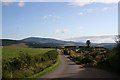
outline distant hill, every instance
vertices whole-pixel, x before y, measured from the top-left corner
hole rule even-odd
[[[31,42],[40,43],[50,43],[63,44],[79,44],[81,43],[70,41],[64,41],[50,38],[44,38],[32,37],[28,37],[30,38],[26,38],[21,41],[27,42]]]
[[[112,48],[116,46],[116,43],[101,43],[96,45],[99,47],[103,47],[108,48]]]
[[[24,43],[25,44],[30,47],[39,47],[37,48],[42,47],[47,47],[45,48],[50,47],[59,47],[67,45],[83,45],[84,43],[73,42],[69,41],[64,41],[50,38],[44,38],[32,37],[28,37],[30,38],[26,38],[21,40],[14,40],[6,39],[2,39],[2,45],[5,46],[16,44]]]
[[[42,46],[46,45],[50,45],[56,47],[54,46],[58,47],[57,46],[70,45],[83,45],[84,43],[75,42],[71,41],[64,41],[50,38],[44,38],[32,37],[28,37],[30,38],[26,38],[21,41],[23,41],[29,43],[35,43],[37,45],[42,45]]]
[[[77,42],[69,41],[65,41],[49,38],[44,38],[32,37],[28,37],[30,38],[26,38],[21,40],[14,40],[6,39],[2,39],[2,45],[5,46],[12,45],[10,46],[16,47],[14,46],[18,47],[17,46],[23,47],[21,46],[25,47],[29,47],[40,48],[40,47],[44,48],[55,47],[53,48],[57,47],[66,46],[72,46],[70,45],[74,46],[72,45],[77,46],[86,46],[86,44],[82,42]],[[91,46],[94,47],[99,47],[112,48],[117,44],[114,43],[91,43]]]
[[[63,44],[67,42],[63,41],[50,38],[44,38],[32,37],[28,37],[30,38],[26,38],[21,41],[28,42],[41,43],[56,43]]]
[[[0,39],[0,41],[3,43],[1,44],[0,45],[5,46],[12,45],[13,44],[17,44],[22,43],[24,42],[20,40],[16,40],[6,39]]]

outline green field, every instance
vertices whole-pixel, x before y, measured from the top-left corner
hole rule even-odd
[[[7,59],[12,58],[19,57],[19,54],[22,53],[27,53],[31,55],[43,54],[51,50],[55,50],[51,48],[52,49],[48,48],[17,48],[13,47],[15,48],[11,47],[3,47],[2,52],[2,59]]]
[[[36,73],[38,77],[39,76],[48,72],[55,68],[58,64],[58,53],[56,49],[52,48],[18,48],[7,46],[8,47],[3,47],[2,50],[2,76],[4,79],[9,78],[25,78],[35,75]],[[35,76],[34,77],[35,79]]]

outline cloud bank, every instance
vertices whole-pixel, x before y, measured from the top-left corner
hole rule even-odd
[[[93,43],[115,43],[115,35],[97,35],[95,36],[91,36],[79,37],[68,39],[66,40],[69,40],[77,42],[86,42],[86,40],[89,40]]]
[[[9,5],[13,3],[13,2],[17,2],[19,4],[16,4],[20,7],[23,7],[25,4],[25,0],[16,0],[18,1],[12,0],[1,0],[0,3],[1,1],[3,5]]]
[[[119,2],[120,0],[56,0],[58,1],[54,0],[0,0],[0,2],[3,2],[4,4],[8,4],[12,2],[19,2],[18,5],[18,6],[23,7],[24,6],[24,2],[69,2],[69,5],[78,6],[83,6],[94,3],[99,3],[110,4],[114,3],[115,4]]]
[[[94,3],[98,3],[111,4],[115,4],[119,2],[120,0],[72,0],[72,3],[71,1],[69,5],[79,6],[83,6]]]
[[[19,7],[23,7],[24,5],[24,0],[20,0],[18,4]]]

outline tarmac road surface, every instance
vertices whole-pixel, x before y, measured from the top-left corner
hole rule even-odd
[[[78,79],[79,80],[85,78],[87,79],[92,78],[90,79],[94,78],[92,79],[96,78],[95,79],[103,78],[100,80],[106,79],[107,77],[108,80],[113,79],[115,80],[116,78],[118,80],[119,77],[113,74],[99,69],[93,68],[81,68],[80,65],[78,65],[73,62],[66,57],[68,56],[63,55],[61,51],[60,52],[60,63],[58,67],[54,70],[53,71],[46,74],[38,78],[38,80],[45,79],[53,79],[58,78],[56,80],[60,78],[61,78],[61,80],[64,78],[68,80],[68,78],[71,79]]]

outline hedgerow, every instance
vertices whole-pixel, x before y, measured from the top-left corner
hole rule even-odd
[[[2,67],[2,77],[3,79],[10,78],[25,78],[33,75],[34,74],[35,74],[42,71],[48,67],[52,64],[54,64],[56,61],[58,56],[58,52],[56,50],[52,50],[50,51],[49,51],[43,54],[33,55],[35,56],[31,55],[27,54],[29,53],[22,53],[18,54],[21,56],[15,58],[11,58],[6,60],[3,60]]]

